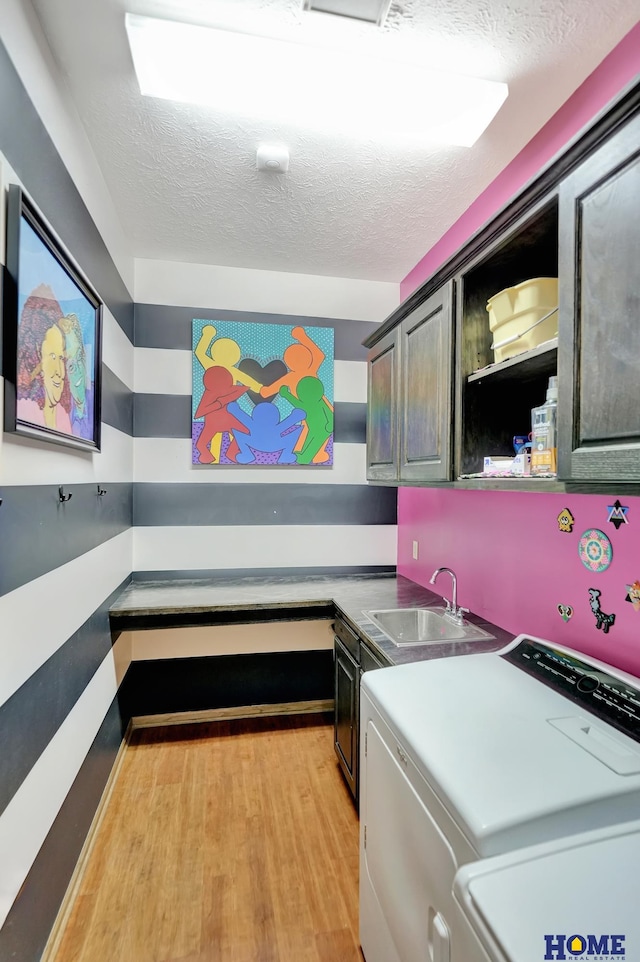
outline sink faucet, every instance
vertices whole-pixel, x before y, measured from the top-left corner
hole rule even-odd
[[[442,572],[446,572],[451,576],[452,582],[452,601],[450,602],[443,596],[445,603],[445,616],[448,616],[458,624],[464,624],[463,613],[468,612],[468,609],[457,607],[457,581],[456,576],[452,569],[445,567],[440,567],[434,571],[430,580],[430,584],[435,584],[437,578]]]

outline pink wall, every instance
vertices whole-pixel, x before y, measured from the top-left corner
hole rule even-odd
[[[573,137],[628,84],[632,82],[640,67],[640,21],[611,52],[556,113],[429,251],[401,283],[400,294],[402,301],[430,276],[503,206],[558,153],[569,140]]]
[[[596,495],[566,496],[557,494],[400,488],[398,498],[398,573],[426,586],[434,568],[444,565],[454,568],[459,578],[459,603],[514,633],[525,632],[574,647],[640,676],[640,615],[625,599],[625,585],[640,578],[640,498],[626,498],[621,492],[620,501],[629,507],[629,523],[617,529],[607,521],[607,508],[616,498]],[[402,282],[401,295],[403,299],[427,278],[528,181],[598,112],[638,74],[640,42],[640,22],[618,45],[521,152],[490,185]],[[577,547],[581,533],[592,526],[605,531],[613,545],[613,562],[607,571],[593,575],[579,561]],[[603,611],[616,613],[616,622],[607,635],[596,629],[588,594],[589,587],[600,588]],[[559,532],[557,514],[568,506],[576,519],[572,534]],[[566,624],[557,611],[557,604],[572,605],[575,613]],[[419,540],[420,561],[412,561],[412,540]],[[451,588],[445,575],[435,588],[445,593]]]
[[[458,578],[458,603],[515,634],[528,633],[572,647],[640,676],[640,615],[626,599],[626,585],[640,579],[640,498],[626,498],[621,491],[619,501],[628,508],[628,523],[617,528],[608,519],[607,506],[616,501],[616,496],[400,488],[398,508],[398,573],[428,588],[432,572],[439,566],[452,567]],[[585,569],[578,555],[578,542],[583,531],[594,527],[604,531],[613,545],[613,558],[609,568],[600,574]],[[600,588],[603,612],[614,612],[617,619],[607,635],[598,629],[589,605],[588,588]],[[571,533],[560,532],[556,516],[567,506],[576,520]],[[431,589],[450,598],[451,579],[443,573]],[[575,614],[565,623],[557,610],[557,604],[572,605]],[[419,541],[419,561],[412,560],[412,540]]]

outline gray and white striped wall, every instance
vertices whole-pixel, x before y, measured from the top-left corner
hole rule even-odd
[[[366,484],[366,354],[361,342],[377,324],[363,319],[390,312],[398,296],[395,285],[331,278],[151,261],[136,261],[134,435],[134,580],[229,578],[263,575],[366,573],[396,570],[396,490]],[[191,465],[192,318],[231,320],[334,328],[335,394],[334,466],[328,467]],[[246,705],[322,701],[333,698],[332,636],[328,611],[325,622],[285,623],[274,633],[259,625],[245,626],[240,639],[230,628],[185,627],[165,633],[161,644],[151,643],[145,631],[130,632],[133,662],[123,689],[122,702],[134,716],[161,716]]]
[[[366,485],[366,352],[361,343],[389,311],[395,285],[266,272],[138,260],[136,267],[134,439],[134,569],[136,579],[287,570],[335,570],[371,572],[396,567],[396,490]],[[191,465],[191,323],[193,318],[329,327],[335,330],[335,438],[333,467],[248,467]]]
[[[107,609],[129,579],[132,567],[133,375],[133,300],[94,220],[105,208],[95,161],[87,154],[84,138],[71,123],[60,93],[45,70],[37,35],[32,32],[21,3],[6,0],[0,23],[0,183],[21,183],[104,299],[102,451],[95,454],[4,434],[0,437],[0,686],[0,959],[39,960],[121,743],[124,723],[116,695],[130,658],[125,642],[112,645]],[[4,263],[4,189],[0,217],[1,256]],[[73,499],[62,505],[57,495],[60,484]],[[104,497],[97,496],[97,484],[108,491]]]
[[[0,438],[0,736],[0,959],[39,960],[112,768],[131,709],[121,709],[123,681],[132,674],[132,638],[125,632],[114,643],[108,625],[108,606],[131,578],[222,576],[228,571],[379,570],[396,566],[395,492],[365,486],[364,430],[365,368],[361,339],[398,304],[398,285],[144,261],[132,261],[106,189],[29,3],[4,0],[0,28],[0,186],[20,182],[104,300],[102,452],[95,454],[4,434]],[[208,469],[190,467],[190,317],[333,324],[336,332],[336,465],[331,469]],[[59,485],[74,497],[63,505],[58,500]],[[0,257],[4,263],[4,225],[0,223]],[[154,660],[148,645],[139,658]]]

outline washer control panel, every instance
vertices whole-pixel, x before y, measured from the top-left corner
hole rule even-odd
[[[628,684],[605,671],[553,647],[531,639],[524,639],[518,646],[501,656],[548,686],[558,691],[620,731],[640,742],[640,689]]]

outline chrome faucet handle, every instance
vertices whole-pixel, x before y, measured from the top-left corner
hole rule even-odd
[[[464,614],[469,613],[469,609],[463,607],[459,607],[455,613],[455,618],[459,625],[464,625]]]

